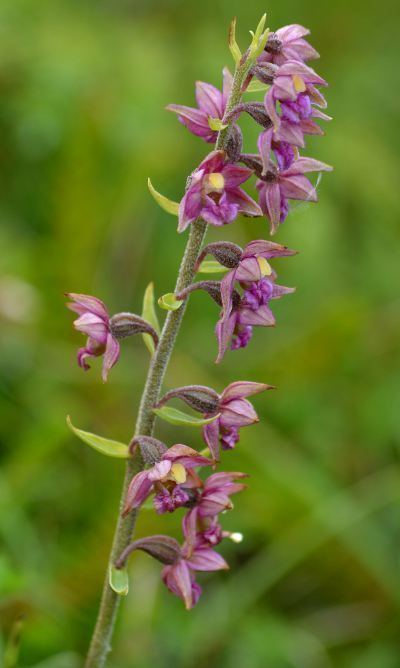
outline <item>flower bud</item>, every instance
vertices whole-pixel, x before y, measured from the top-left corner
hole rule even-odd
[[[168,450],[165,444],[159,440],[152,437],[139,435],[134,437],[131,442],[130,447],[131,449],[137,446],[139,446],[144,463],[152,466],[160,461],[163,454]]]
[[[218,411],[220,397],[216,391],[206,386],[196,385],[191,385],[173,389],[165,394],[156,406],[157,408],[163,405],[172,398],[179,398],[192,408],[197,411],[203,414],[216,414]]]
[[[139,316],[135,314],[125,312],[121,312],[111,317],[109,323],[110,332],[115,339],[120,339],[141,333],[146,333],[151,335],[157,347],[158,341],[158,334],[148,322]]]
[[[233,269],[237,267],[240,261],[243,252],[241,247],[231,242],[221,241],[223,242],[214,242],[205,246],[196,263],[196,271],[206,256],[210,254],[223,266],[229,269]]]
[[[171,565],[177,562],[181,557],[181,549],[178,542],[174,538],[163,535],[155,535],[136,540],[131,543],[120,555],[115,562],[115,567],[119,569],[123,568],[129,555],[136,550],[141,550],[145,552],[162,563],[167,565]]]

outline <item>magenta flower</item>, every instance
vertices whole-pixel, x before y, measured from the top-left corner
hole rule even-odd
[[[162,579],[169,590],[184,601],[186,609],[191,609],[198,601],[201,594],[201,589],[195,580],[195,571],[216,571],[230,568],[223,557],[202,541],[199,541],[196,526],[196,514],[188,513],[183,522],[183,530],[185,541],[182,547],[180,558],[172,564],[165,565],[162,571]]]
[[[274,33],[270,33],[264,54],[260,57],[259,61],[270,62],[280,65],[289,60],[307,61],[308,60],[319,58],[318,52],[303,38],[311,33],[307,28],[297,24],[292,24],[279,29]]]
[[[287,142],[304,148],[304,134],[323,134],[322,130],[312,118],[318,118],[324,120],[331,120],[328,116],[312,105],[326,108],[326,101],[315,85],[325,86],[328,84],[310,68],[303,63],[296,61],[289,61],[277,68],[273,76],[273,82],[266,94],[264,102],[266,110],[274,126],[274,139]],[[277,103],[280,103],[280,114],[277,109]]]
[[[190,499],[185,489],[201,485],[201,481],[194,472],[195,467],[210,465],[214,462],[201,455],[195,450],[183,444],[176,444],[164,452],[153,466],[145,471],[141,471],[134,476],[128,488],[123,515],[127,515],[130,511],[140,507],[152,492],[156,493],[154,504],[158,513],[171,512],[177,508],[185,505]]]
[[[249,283],[241,297],[235,289],[232,294],[231,302],[227,299],[227,303],[231,305],[230,311],[222,310],[221,315],[215,330],[218,342],[218,354],[216,362],[220,362],[229,346],[234,350],[246,347],[251,339],[254,326],[270,327],[275,325],[275,317],[269,306],[270,300],[278,299],[287,294],[293,293],[295,289],[275,284],[276,275],[273,271],[268,277],[264,277],[260,280]],[[229,294],[227,289],[226,294]]]
[[[195,507],[191,512],[197,512],[197,519],[214,518],[219,514],[233,508],[230,496],[246,489],[246,485],[235,481],[248,477],[247,474],[238,472],[219,472],[209,476],[204,483],[204,487],[199,490],[199,495]]]
[[[271,133],[267,130],[259,136],[259,149],[264,166],[263,173],[258,175],[259,179],[256,185],[259,192],[259,203],[263,211],[269,218],[271,225],[271,234],[275,233],[278,227],[286,218],[289,212],[288,199],[316,202],[318,198],[315,186],[303,174],[316,171],[331,171],[332,167],[322,162],[306,157],[301,157],[294,161],[287,167],[280,169],[270,161],[269,157],[271,148]]]
[[[119,343],[110,330],[110,318],[105,306],[102,301],[94,297],[86,295],[71,293],[66,293],[67,297],[73,301],[67,304],[68,308],[78,314],[79,318],[75,320],[73,324],[76,330],[80,331],[88,336],[86,346],[79,349],[77,357],[79,366],[87,371],[90,367],[86,360],[89,357],[96,357],[104,355],[102,373],[103,382],[106,382],[109,371],[119,359],[120,349]]]
[[[226,154],[222,151],[212,151],[193,173],[190,178],[189,186],[180,204],[178,231],[182,232],[193,222],[200,217],[208,223],[217,226],[221,226],[232,222],[237,216],[239,212],[249,216],[257,216],[262,215],[260,207],[239,186],[251,176],[253,170],[226,162]]]
[[[227,386],[220,396],[219,402],[216,411],[219,416],[215,421],[203,426],[203,437],[214,459],[219,462],[220,454],[220,446],[223,450],[233,449],[239,440],[239,429],[258,422],[259,419],[253,405],[245,398],[273,388],[274,387],[270,385],[248,381],[236,381]]]
[[[254,298],[257,298],[257,292],[251,291],[252,286],[248,284],[257,284],[256,289],[261,289],[262,295],[267,294],[266,287],[267,283],[262,279],[266,278],[269,283],[276,278],[276,274],[268,263],[269,259],[294,255],[296,252],[280,244],[262,240],[256,240],[249,243],[244,249],[236,267],[229,272],[221,281],[221,298],[224,316],[227,317],[230,313],[232,309],[232,300],[235,282],[239,283],[243,288],[247,288],[247,303],[255,304]],[[276,290],[277,286],[273,284],[272,289],[271,299],[275,289],[275,299],[277,295]]]
[[[182,105],[171,104],[167,106],[167,109],[177,114],[179,121],[185,125],[190,132],[202,138],[209,143],[215,143],[218,133],[210,128],[209,119],[218,119],[222,120],[224,115],[227,101],[230,93],[232,82],[232,76],[227,68],[223,69],[223,92],[220,91],[211,84],[202,82],[196,82],[196,99],[198,108],[193,108]]]

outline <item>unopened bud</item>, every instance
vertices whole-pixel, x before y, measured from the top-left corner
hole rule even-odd
[[[221,265],[230,269],[236,268],[240,262],[243,251],[241,247],[231,242],[221,241],[223,242],[214,242],[205,246],[196,263],[196,269],[198,269],[204,259],[208,255],[212,255]]]
[[[173,398],[179,398],[192,408],[197,411],[203,414],[215,414],[218,412],[220,397],[216,391],[206,386],[196,385],[191,385],[173,389],[165,394],[156,406],[157,408],[163,405]]]
[[[163,455],[167,450],[166,445],[161,441],[152,437],[138,435],[133,438],[130,445],[131,450],[137,446],[139,446],[144,463],[152,466],[160,461]]]
[[[117,339],[121,339],[141,333],[146,333],[151,335],[157,347],[158,341],[158,334],[148,322],[139,316],[135,314],[125,312],[121,312],[111,317],[109,323],[110,331],[113,337]]]

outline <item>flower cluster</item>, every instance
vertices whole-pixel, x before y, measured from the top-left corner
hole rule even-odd
[[[159,385],[151,397],[144,391],[141,410],[146,412],[147,434],[135,436],[126,451],[144,465],[130,482],[124,501],[123,517],[135,512],[150,499],[157,514],[182,512],[183,544],[166,535],[147,536],[127,545],[112,566],[121,570],[132,550],[143,550],[163,563],[162,580],[171,592],[181,598],[188,609],[197,603],[202,589],[196,581],[196,571],[214,571],[228,568],[226,561],[215,549],[224,538],[238,539],[241,534],[231,534],[222,528],[219,515],[233,508],[231,497],[245,488],[243,472],[215,471],[224,451],[232,450],[239,441],[241,428],[258,423],[258,415],[247,398],[273,388],[263,382],[233,381],[221,393],[202,385],[187,385],[170,390],[154,404],[171,350],[167,350],[172,318],[166,318],[158,349],[158,325],[152,302],[145,297],[144,312],[148,318],[125,312],[110,317],[104,304],[95,297],[69,293],[69,307],[79,315],[73,326],[88,337],[85,347],[78,350],[78,364],[88,370],[88,357],[103,356],[103,381],[120,356],[120,340],[137,333],[152,337],[150,349],[157,356],[152,363],[153,380],[159,372]],[[167,107],[192,134],[215,146],[188,178],[185,194],[178,205],[151,189],[152,194],[164,209],[178,216],[178,231],[182,232],[199,220],[217,227],[232,223],[240,213],[248,217],[268,217],[272,235],[289,214],[289,200],[317,201],[316,188],[306,174],[331,170],[327,164],[299,154],[309,134],[324,134],[315,119],[330,120],[321,110],[327,106],[320,90],[326,83],[306,62],[319,56],[305,38],[310,32],[300,25],[290,25],[271,33],[264,29],[264,16],[243,56],[230,29],[230,48],[237,64],[234,77],[224,68],[222,92],[209,83],[196,83],[196,108],[173,104]],[[215,329],[218,345],[217,363],[221,361],[228,349],[236,350],[248,346],[255,326],[270,327],[276,324],[271,302],[295,291],[278,283],[274,260],[296,254],[285,245],[258,238],[243,248],[227,240],[207,244],[202,250],[199,240],[189,271],[185,263],[178,282],[184,289],[160,298],[159,305],[168,310],[178,310],[192,292],[205,290],[221,308]],[[169,447],[153,436],[150,411],[174,424],[198,424],[207,447],[201,452],[180,442]],[[260,126],[257,153],[242,153],[242,135],[238,122],[244,112]],[[222,280],[201,280],[190,284],[186,276],[208,271],[225,273]],[[187,415],[167,405],[173,399],[181,400],[202,417]],[[264,101],[242,101],[242,95],[260,87],[266,91]],[[257,203],[241,186],[254,177]]]

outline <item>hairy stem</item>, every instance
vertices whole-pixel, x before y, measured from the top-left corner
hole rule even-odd
[[[144,466],[138,448],[132,458],[127,461],[121,497],[119,513],[105,579],[97,620],[84,668],[102,668],[111,649],[111,640],[120,601],[120,597],[109,587],[109,569],[131,541],[136,521],[136,510],[124,519],[121,515],[128,487],[132,477]],[[184,314],[187,303],[187,299],[180,309],[168,313],[162,330],[157,348],[150,365],[140,404],[134,435],[152,435],[155,419],[152,408],[158,399],[167,367]],[[175,293],[179,293],[192,283],[196,270],[196,261],[201,250],[207,226],[204,221],[198,219],[191,227],[188,240],[177,278]],[[231,94],[227,104],[226,112],[227,114],[240,102],[242,86],[249,68],[245,61],[237,69],[234,76]],[[220,132],[216,144],[216,149],[223,149],[229,136],[229,127]]]

